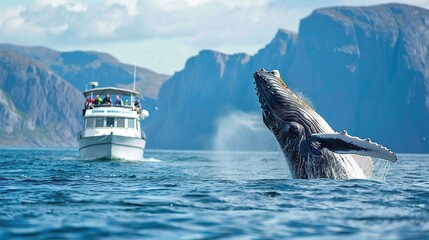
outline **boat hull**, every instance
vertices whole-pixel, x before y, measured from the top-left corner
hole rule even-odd
[[[103,135],[105,136],[100,136],[84,137],[79,139],[79,150],[81,158],[86,159],[111,159],[134,160],[142,160],[145,148],[146,140],[141,138],[129,137],[113,135]]]

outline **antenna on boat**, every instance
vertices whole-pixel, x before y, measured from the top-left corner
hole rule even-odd
[[[134,70],[133,85],[133,90],[135,91],[136,76],[136,64],[134,64]]]

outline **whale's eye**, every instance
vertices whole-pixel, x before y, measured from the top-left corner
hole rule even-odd
[[[291,138],[291,139],[295,139],[295,140],[299,139],[303,136],[304,130],[302,126],[299,123],[293,122],[292,123],[291,122],[287,131],[287,136]]]
[[[297,124],[291,124],[290,129],[293,131],[298,131],[299,128]]]
[[[289,131],[299,133],[297,132],[301,132],[303,129],[303,128],[300,124],[295,122],[291,122],[289,126]]]

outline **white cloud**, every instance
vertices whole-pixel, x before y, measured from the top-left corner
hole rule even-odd
[[[106,4],[110,6],[115,4],[122,5],[126,7],[130,16],[135,16],[136,14],[138,0],[107,0],[106,3]]]
[[[5,38],[2,30],[12,33],[21,32],[25,29],[35,29],[38,37],[42,36],[48,44],[71,42],[76,43],[100,41],[122,41],[126,39],[134,40],[139,39],[168,38],[173,37],[186,38],[194,43],[207,42],[211,45],[218,42],[231,41],[253,44],[261,41],[261,31],[269,31],[271,36],[278,27],[287,23],[287,16],[288,10],[271,9],[267,8],[269,2],[260,0],[251,3],[242,0],[233,2],[224,0],[212,1],[172,0],[152,1],[132,0],[126,1],[112,0],[86,5],[82,2],[67,0],[38,0],[32,5],[24,6],[19,9],[8,9],[0,10],[1,15],[0,36],[9,41],[20,42],[21,39],[11,39],[12,34]]]
[[[86,11],[87,7],[87,6],[77,1],[65,0],[36,0],[34,4],[34,7],[38,8],[42,8],[46,6],[50,6],[54,8],[63,7],[67,9],[67,11],[74,12],[82,12]]]
[[[22,40],[27,41],[31,40],[28,38],[30,38],[34,41],[40,40],[43,36],[43,30],[39,28],[33,26],[27,23],[20,15],[21,13],[25,11],[25,8],[21,6],[16,6],[18,7],[9,8],[0,12],[0,39],[8,41],[14,42],[19,39]]]

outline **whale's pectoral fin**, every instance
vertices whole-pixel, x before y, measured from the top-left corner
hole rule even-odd
[[[397,162],[397,157],[392,151],[381,145],[371,141],[370,139],[362,139],[348,135],[344,130],[340,133],[328,134],[313,134],[307,139],[313,147],[318,148],[319,151],[324,148],[339,154],[355,154],[374,157],[384,159],[393,162]]]

